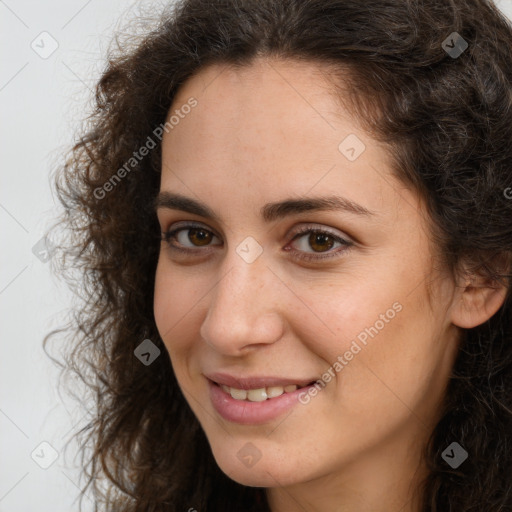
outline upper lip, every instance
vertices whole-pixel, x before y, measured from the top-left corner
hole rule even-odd
[[[225,373],[210,373],[208,374],[204,374],[206,378],[218,384],[223,385],[237,389],[245,390],[265,388],[265,387],[280,386],[285,387],[285,386],[294,384],[299,387],[303,387],[315,381],[316,378],[305,379],[297,378],[288,378],[269,376],[236,377]]]

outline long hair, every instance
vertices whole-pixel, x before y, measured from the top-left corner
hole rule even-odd
[[[473,329],[462,329],[462,343],[451,376],[439,420],[424,451],[430,474],[422,485],[423,512],[502,512],[512,510],[512,308],[509,283],[512,246],[512,31],[510,23],[491,1],[469,0],[183,0],[164,9],[157,26],[138,39],[136,44],[113,48],[96,90],[94,109],[82,134],[55,175],[55,187],[63,209],[57,225],[64,235],[60,248],[62,257],[53,262],[78,295],[69,324],[45,336],[44,347],[61,332],[64,374],[80,378],[94,403],[89,422],[76,434],[81,446],[85,491],[92,489],[97,505],[116,512],[185,511],[269,511],[264,489],[243,486],[229,479],[217,466],[204,433],[180,391],[153,316],[154,279],[160,246],[160,229],[151,203],[159,190],[161,151],[156,129],[162,126],[178,89],[191,76],[211,63],[249,66],[258,56],[316,62],[327,70],[333,86],[376,139],[385,143],[393,158],[393,173],[405,184],[417,190],[426,202],[437,244],[454,276],[467,261],[474,271],[508,287],[504,305],[485,323]],[[458,469],[452,469],[440,455],[455,440],[470,454]],[[133,351],[148,338],[162,351],[150,367],[140,363]],[[139,149],[148,144],[148,136],[156,143],[147,156],[140,158]]]

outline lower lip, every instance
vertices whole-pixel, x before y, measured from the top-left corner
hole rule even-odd
[[[299,395],[303,393],[307,393],[313,385],[298,389],[292,392],[286,392],[278,397],[259,402],[254,402],[238,400],[234,399],[219,386],[208,379],[208,383],[211,401],[216,411],[226,420],[245,425],[252,425],[263,424],[276,418],[284,412],[291,408],[299,402]]]

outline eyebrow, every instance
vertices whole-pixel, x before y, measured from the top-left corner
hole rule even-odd
[[[265,222],[269,223],[281,218],[284,218],[304,212],[313,211],[342,211],[362,216],[370,217],[376,215],[376,212],[370,210],[357,203],[345,198],[338,196],[329,196],[325,197],[311,197],[298,199],[292,198],[277,202],[266,203],[260,210],[261,216]],[[180,194],[163,191],[155,199],[153,206],[155,211],[159,209],[174,209],[183,211],[210,219],[219,222],[219,218],[208,206],[193,199]]]

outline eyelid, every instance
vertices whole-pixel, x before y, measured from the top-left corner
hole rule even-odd
[[[197,221],[178,221],[173,223],[165,230],[162,231],[165,233],[172,231],[176,231],[183,228],[202,228],[209,231],[213,233],[217,236],[219,236],[214,229],[201,222]]]
[[[312,231],[326,233],[330,235],[335,238],[343,239],[347,242],[352,242],[351,238],[347,235],[334,230],[332,228],[321,225],[312,223],[308,224],[302,225],[300,227],[293,230],[291,230],[291,235],[294,239],[299,235]]]

